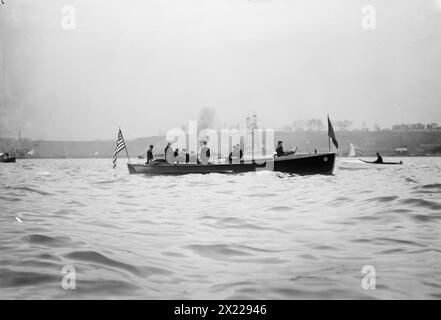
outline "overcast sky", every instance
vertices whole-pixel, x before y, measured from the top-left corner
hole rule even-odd
[[[319,118],[325,121],[327,112],[335,120],[350,119],[357,126],[378,124],[383,127],[402,122],[441,122],[441,1],[435,0],[332,0],[118,0],[73,0],[65,1],[5,0],[6,4],[0,7],[0,43],[1,135],[16,135],[20,127],[24,136],[35,139],[74,140],[114,139],[120,125],[127,139],[153,135],[197,119],[201,109],[207,107],[216,109],[217,124],[236,124],[255,111],[262,125],[268,127],[279,127],[290,124],[296,119]],[[362,7],[369,4],[376,8],[376,30],[365,30],[361,27]],[[62,29],[63,5],[73,5],[76,10],[76,30]]]

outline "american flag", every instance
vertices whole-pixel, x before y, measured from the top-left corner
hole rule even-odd
[[[119,152],[126,148],[124,139],[122,134],[121,129],[119,129],[118,136],[116,143],[115,152],[114,151],[113,162],[113,168],[117,168],[116,167],[117,156]]]

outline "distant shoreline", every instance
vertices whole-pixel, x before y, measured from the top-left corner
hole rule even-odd
[[[332,148],[331,152],[336,152],[338,156],[346,156],[349,152],[350,143],[354,145],[356,156],[361,157],[375,156],[376,152],[380,152],[383,156],[390,157],[417,156],[433,157],[441,156],[441,132],[429,132],[425,131],[405,132],[387,130],[389,131],[336,131],[339,149]],[[101,140],[89,141],[53,141],[22,139],[21,141],[10,139],[7,144],[15,146],[17,158],[27,158],[26,154],[32,150],[32,158],[46,159],[51,158],[57,159],[68,158],[78,159],[83,158],[89,159],[98,158],[112,158],[115,147],[115,141],[110,140],[106,141]],[[328,139],[326,131],[275,131],[275,141],[282,140],[286,150],[294,150],[297,146],[298,152],[303,153],[328,152]],[[165,136],[153,136],[125,141],[129,155],[134,158],[141,156],[145,157],[146,152],[149,145],[154,145],[154,152],[162,152],[166,144]]]

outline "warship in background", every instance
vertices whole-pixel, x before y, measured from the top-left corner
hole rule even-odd
[[[19,130],[18,139],[16,144],[14,147],[15,155],[17,159],[33,158],[35,151],[33,149],[39,145],[31,142],[33,141],[22,137],[21,132],[21,130]]]
[[[14,139],[0,138],[0,148],[2,153],[6,153],[17,159],[32,158],[35,152],[34,149],[39,144],[33,144],[30,139],[22,138],[21,131],[20,129],[19,131],[17,140]]]

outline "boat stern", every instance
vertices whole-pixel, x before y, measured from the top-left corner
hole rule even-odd
[[[136,169],[135,168],[132,164],[128,163],[127,162],[127,166],[128,168],[129,174],[133,174],[137,173]]]
[[[335,163],[336,153],[323,153],[321,154],[309,154],[295,155],[290,159],[276,160],[274,170],[277,171],[292,173],[297,174],[333,174]]]

